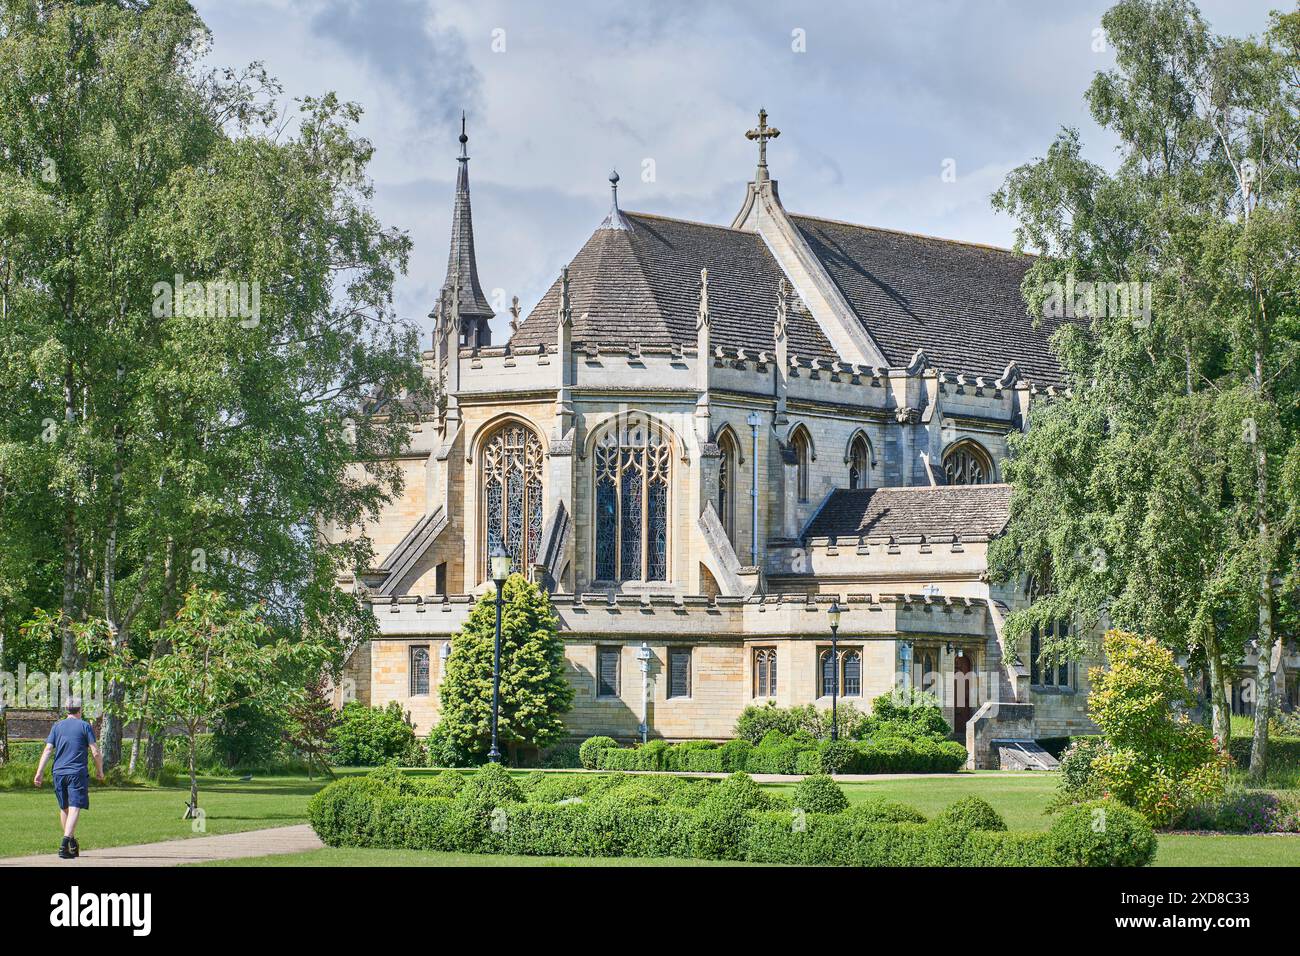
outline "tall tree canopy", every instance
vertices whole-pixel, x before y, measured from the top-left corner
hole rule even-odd
[[[1300,14],[1275,15],[1263,39],[1216,37],[1187,0],[1124,0],[1102,18],[1117,66],[1097,75],[1086,95],[1095,121],[1119,137],[1120,163],[1113,174],[1084,159],[1078,131],[1063,130],[1044,157],[1012,171],[993,203],[1018,220],[1017,245],[1040,254],[1024,281],[1032,311],[1051,306],[1052,282],[1150,283],[1152,309],[1115,310],[1104,295],[1075,302],[1080,319],[1061,328],[1053,342],[1068,376],[1070,395],[1035,407],[1030,430],[1013,441],[1006,473],[1015,486],[1009,532],[990,549],[991,571],[999,579],[1026,578],[1034,582],[1032,605],[1008,618],[1007,634],[1017,643],[1030,628],[1077,612],[1089,626],[1107,614],[1114,625],[1155,637],[1205,668],[1210,677],[1216,736],[1229,734],[1224,682],[1251,640],[1259,650],[1252,772],[1262,774],[1280,639],[1296,637],[1297,519],[1300,515],[1300,220]],[[1044,642],[1043,654],[1080,654],[1079,637]]]
[[[423,392],[416,330],[392,311],[392,282],[407,266],[409,238],[375,220],[365,170],[372,146],[354,132],[361,110],[328,94],[284,108],[278,85],[256,64],[241,71],[204,69],[209,32],[185,0],[84,3],[0,0],[0,408],[0,627],[12,633],[34,606],[59,607],[65,622],[100,616],[111,622],[119,646],[142,640],[174,614],[178,596],[191,586],[219,589],[238,607],[263,602],[270,631],[300,636],[366,635],[374,620],[357,601],[334,586],[339,572],[371,561],[365,538],[332,543],[322,531],[374,516],[399,479],[389,461],[406,443],[409,428],[399,415],[359,415],[369,398]],[[80,663],[67,627],[58,651],[66,668]],[[110,724],[105,750],[116,757],[121,729]]]

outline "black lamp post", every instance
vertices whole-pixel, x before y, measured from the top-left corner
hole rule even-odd
[[[496,612],[493,675],[493,689],[491,731],[491,746],[488,756],[489,762],[500,763],[500,754],[498,743],[499,690],[500,684],[502,608],[502,586],[510,574],[512,562],[511,556],[506,551],[498,539],[489,553],[490,574],[496,588]]]
[[[837,703],[839,676],[839,664],[837,646],[837,634],[842,611],[836,599],[828,609],[828,615],[832,636],[832,655],[831,659],[832,669],[832,718],[831,739],[835,742],[838,738]]]

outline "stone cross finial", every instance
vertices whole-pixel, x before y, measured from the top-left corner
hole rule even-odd
[[[759,126],[746,132],[746,139],[757,140],[759,144],[759,159],[758,166],[760,170],[766,170],[766,146],[768,140],[779,137],[780,131],[774,127],[768,127],[767,122],[767,113],[765,109],[759,109]]]

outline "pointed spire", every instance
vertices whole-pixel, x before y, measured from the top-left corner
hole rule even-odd
[[[630,222],[621,212],[618,205],[617,189],[620,178],[615,169],[609,176],[612,195],[611,207],[609,212],[598,228],[604,230],[631,231],[632,227]]]
[[[459,322],[461,341],[476,342],[481,346],[490,345],[490,329],[488,324],[494,313],[483,292],[477,272],[468,176],[468,161],[466,119],[462,112],[462,125],[459,137],[460,148],[448,267],[443,289],[444,294],[457,285],[460,293],[452,313]]]
[[[562,268],[560,305],[558,318],[560,326],[572,326],[572,316],[570,290],[569,268],[567,264]]]
[[[774,341],[781,341],[785,340],[788,317],[788,293],[789,287],[787,281],[784,277],[779,280],[778,289],[776,320],[774,326]]]

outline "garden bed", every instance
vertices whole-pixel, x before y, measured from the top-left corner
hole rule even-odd
[[[1154,857],[1156,842],[1150,827],[1136,814],[1119,806],[1086,804],[1063,811],[1047,832],[1008,832],[1000,817],[978,797],[964,799],[928,819],[910,806],[877,799],[849,808],[839,788],[825,776],[805,780],[790,799],[764,791],[742,773],[720,782],[617,774],[533,775],[519,782],[495,765],[467,777],[449,771],[429,781],[416,780],[392,768],[330,784],[309,802],[309,821],[322,840],[332,847],[361,847],[532,856],[640,857],[855,866],[962,866],[1147,865]],[[1108,826],[1100,834],[1093,825],[1096,810],[1104,806]]]

